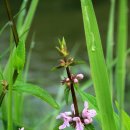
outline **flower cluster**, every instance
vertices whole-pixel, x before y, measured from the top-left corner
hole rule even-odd
[[[20,128],[18,129],[20,130],[24,130],[24,127]]]
[[[71,79],[67,78],[66,78],[60,82],[63,84],[67,84],[65,85],[70,86],[71,82],[76,83],[80,82],[78,81],[82,79],[83,79],[84,75],[82,74],[79,74],[75,75],[71,75]]]
[[[96,116],[96,111],[93,109],[89,110],[88,107],[88,102],[85,101],[84,106],[84,108],[81,114],[81,116],[77,117],[73,116],[75,115],[74,105],[72,103],[71,108],[72,112],[68,112],[60,113],[56,118],[56,119],[60,119],[63,120],[63,123],[60,127],[59,125],[59,130],[62,130],[66,128],[66,127],[70,127],[70,124],[75,127],[76,130],[84,130],[84,125],[91,124],[93,120],[92,118],[95,116]]]

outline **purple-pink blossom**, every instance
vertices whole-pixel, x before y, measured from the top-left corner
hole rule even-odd
[[[63,120],[63,124],[59,126],[59,130],[62,130],[66,128],[66,127],[70,127],[70,125],[71,123],[74,127],[75,125],[75,130],[84,130],[84,125],[85,125],[89,124],[93,122],[93,119],[92,119],[95,115],[96,117],[96,111],[93,109],[88,109],[88,102],[85,101],[84,104],[84,108],[80,116],[78,117],[79,116],[75,116],[75,113],[74,104],[71,105],[71,111],[73,112],[68,112],[60,113],[56,118],[56,119],[60,119]]]
[[[84,75],[82,74],[78,74],[77,73],[76,78],[80,80],[84,78]]]
[[[76,128],[75,126],[76,130],[84,130],[84,125],[81,121],[80,117],[74,117],[73,120],[74,121],[76,122]]]
[[[78,81],[82,79],[83,79],[84,75],[82,74],[78,74],[76,75],[71,75],[71,80],[68,78],[63,78],[65,79],[60,82],[63,84],[67,84],[65,85],[70,86],[71,82],[76,83],[80,82]]]
[[[72,117],[71,116],[69,116],[73,114],[70,112],[63,112],[65,113],[61,113],[55,118],[58,119],[62,119],[63,120],[63,124],[59,126],[59,130],[61,130],[65,129],[65,128],[70,126],[70,124],[68,124],[72,121]]]
[[[84,119],[84,123],[87,124],[88,124],[92,123],[93,119],[92,121],[92,117],[96,116],[96,111],[93,109],[89,110],[88,107],[88,102],[85,101],[84,106],[84,108],[82,112],[82,116]]]

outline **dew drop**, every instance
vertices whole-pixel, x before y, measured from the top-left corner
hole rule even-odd
[[[92,42],[91,40],[92,44],[91,50],[94,51],[96,50],[95,42],[94,35],[91,31],[91,36]]]
[[[92,51],[94,51],[96,50],[96,47],[92,45],[92,49],[91,47]]]

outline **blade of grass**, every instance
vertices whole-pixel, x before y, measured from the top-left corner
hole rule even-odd
[[[88,52],[90,63],[92,77],[94,84],[95,91],[97,99],[97,102],[99,109],[102,125],[102,130],[116,130],[116,127],[114,117],[114,112],[112,106],[112,104],[110,90],[109,86],[110,87],[108,75],[106,66],[103,54],[103,50],[102,49],[100,36],[96,19],[91,0],[81,0],[81,5],[82,9],[83,19],[85,31],[85,36],[87,41],[86,45],[87,45]]]
[[[14,119],[18,122],[22,122],[23,117],[22,114],[23,98],[22,94],[16,93],[14,93],[14,112],[15,110]],[[23,12],[19,13],[17,21],[17,29],[19,33],[23,25],[26,12],[26,8],[28,0],[23,0],[22,4],[20,8],[20,10],[23,10],[21,11]]]
[[[125,74],[126,68],[125,70],[126,53],[127,39],[128,31],[127,33],[128,24],[127,19],[128,21],[127,12],[127,0],[119,0],[119,7],[118,22],[119,22],[118,24],[117,41],[117,56],[116,54],[117,60],[116,64],[115,79],[115,84],[117,92],[117,98],[119,105],[120,113],[119,111],[120,119],[120,130],[123,130],[122,119],[122,115],[121,110],[123,109],[124,105],[124,97],[125,81]]]
[[[111,64],[113,61],[113,52],[114,38],[114,21],[115,7],[115,0],[111,0],[111,5],[110,9],[109,22],[108,28],[107,41],[107,45],[106,58],[106,62],[109,76],[111,88],[110,87],[111,91],[111,96],[113,93],[113,67],[112,69]]]
[[[4,30],[8,27],[9,24],[10,26],[10,22],[7,22],[2,28],[0,31],[0,36],[2,34]]]
[[[22,40],[25,42],[28,34],[28,31],[27,30],[30,28],[34,15],[35,14],[36,10],[39,0],[34,0],[32,1],[28,12],[24,22],[23,26],[20,32],[20,37],[24,32],[26,32],[22,38]],[[27,31],[27,32],[26,31]]]
[[[30,64],[31,56],[33,49],[35,45],[35,34],[33,34],[32,41],[28,52],[26,66],[25,64],[25,69],[24,78],[24,82],[28,81],[27,80],[29,68]]]
[[[28,36],[28,32],[27,29],[29,29],[31,25],[32,21],[36,11],[37,5],[39,0],[32,1],[28,12],[26,17],[24,21],[24,18],[26,10],[26,7],[25,9],[27,2],[28,1],[24,0],[21,6],[21,9],[25,8],[24,9],[23,13],[22,14],[21,12],[18,18],[17,25],[17,26],[19,30],[17,31],[19,31],[19,35],[21,36],[22,35],[24,36],[20,37],[20,39],[21,40],[24,42],[26,42],[27,36]],[[15,107],[14,108],[16,112],[16,117],[15,115],[16,120],[20,122],[21,120],[22,122],[22,111],[21,111],[23,107],[22,108],[22,103],[21,103],[23,99],[22,94],[15,94],[14,97],[15,95],[14,101],[15,99],[15,104],[14,102]]]
[[[18,16],[17,23],[17,27],[18,33],[20,31],[24,22],[24,20],[26,12],[26,8],[28,1],[29,0],[23,0],[22,4],[20,8],[21,11],[22,9],[22,11]]]
[[[13,83],[14,83],[18,75],[18,73],[16,69],[15,69],[13,73],[14,66],[13,65],[13,60],[12,56],[13,58],[13,53],[12,48],[10,52],[10,56],[11,58],[9,59],[10,61],[9,65],[10,64],[9,72],[11,76],[10,78],[9,76],[10,79],[8,83],[9,84],[8,87],[8,105],[7,109],[8,115],[7,130],[13,130],[13,125],[12,110],[12,98],[13,100],[12,89]],[[11,27],[15,43],[15,44],[17,48],[19,41],[19,39],[15,23],[13,17],[10,5],[11,4],[7,1],[9,0],[4,0],[6,11],[8,16],[8,20],[9,19],[11,23]],[[12,46],[12,42],[13,44],[12,40],[11,40],[10,44],[11,42],[10,46]]]

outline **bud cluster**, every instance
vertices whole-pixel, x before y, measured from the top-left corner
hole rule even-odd
[[[70,80],[67,76],[67,78],[63,78],[65,79],[60,82],[63,84],[64,86],[64,84],[68,86],[69,88],[70,86],[70,84],[73,83],[78,83],[79,81],[79,80],[83,79],[84,75],[82,74],[80,74],[74,75],[72,73],[71,78]]]

